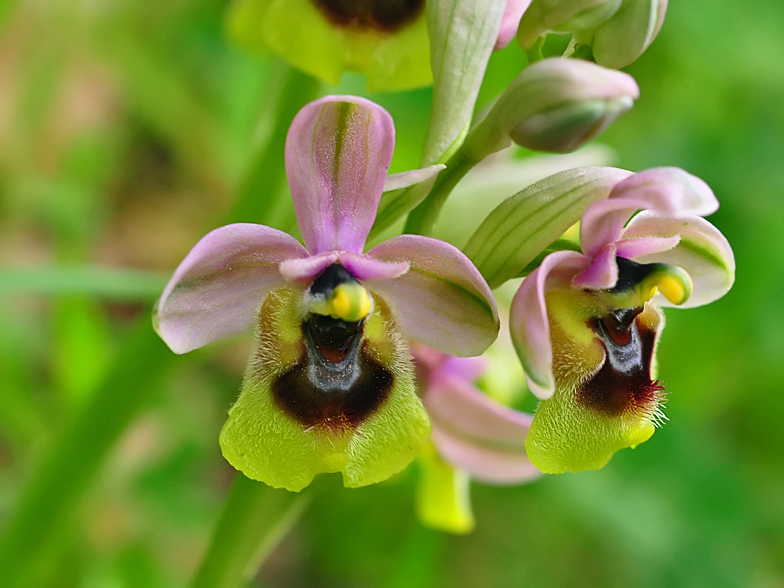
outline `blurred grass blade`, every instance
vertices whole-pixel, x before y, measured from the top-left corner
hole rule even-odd
[[[63,432],[56,437],[50,449],[25,487],[17,507],[6,524],[0,542],[0,587],[13,588],[25,585],[26,580],[34,571],[41,555],[61,523],[78,503],[80,497],[103,463],[105,456],[131,421],[161,387],[166,373],[174,364],[176,358],[154,332],[149,321],[142,321],[128,336],[113,366],[101,385]]]
[[[271,112],[274,121],[271,135],[252,158],[233,207],[228,216],[227,223],[250,222],[269,225],[287,229],[284,219],[288,216],[284,207],[292,208],[290,200],[284,197],[288,194],[285,172],[284,149],[288,129],[294,117],[304,105],[315,99],[322,85],[318,80],[287,66],[281,65],[282,71],[278,74],[281,78],[279,93]]]
[[[16,0],[0,0],[0,32],[2,32],[3,28],[6,23],[6,21],[16,4]]]
[[[238,588],[250,580],[262,563],[302,513],[317,488],[312,485],[299,493],[289,492],[283,489],[276,489],[246,477],[241,472],[237,472],[234,483],[227,498],[209,547],[191,587],[196,588]]]
[[[446,534],[427,528],[415,523],[406,542],[402,548],[393,571],[386,579],[382,585],[385,588],[426,588],[439,585],[438,580],[440,573],[439,561],[443,554]]]
[[[147,303],[155,301],[161,293],[169,278],[168,274],[136,270],[113,268],[40,266],[42,267],[8,267],[0,268],[0,294],[29,294],[49,296],[79,295],[126,302],[143,302]]]

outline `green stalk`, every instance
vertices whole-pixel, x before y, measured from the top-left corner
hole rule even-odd
[[[281,62],[279,75],[282,79],[277,99],[277,107],[272,114],[274,125],[268,141],[257,151],[239,188],[238,196],[228,216],[227,223],[248,222],[277,226],[285,230],[290,227],[285,226],[287,200],[284,152],[287,133],[294,117],[304,105],[311,101],[318,95],[321,85],[319,81]]]
[[[294,493],[281,489],[274,489],[260,482],[251,480],[238,471],[215,529],[208,550],[190,588],[235,588],[250,580],[264,560],[294,524],[309,502],[314,491],[313,486],[307,488],[300,493]]]
[[[475,166],[477,162],[467,157],[462,147],[446,162],[447,167],[439,174],[433,187],[428,195],[409,215],[403,233],[423,235],[431,234],[443,206],[451,192],[460,180]]]
[[[52,443],[51,450],[39,465],[24,489],[16,510],[7,522],[0,543],[0,586],[7,588],[23,587],[34,572],[42,551],[55,534],[61,524],[73,510],[118,438],[141,409],[158,390],[168,369],[174,365],[174,356],[153,330],[149,321],[144,319],[129,335],[108,376],[71,423]]]

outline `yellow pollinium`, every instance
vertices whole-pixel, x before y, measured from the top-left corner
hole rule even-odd
[[[648,294],[643,296],[646,301],[651,299],[658,291],[675,305],[680,305],[686,302],[691,295],[693,290],[693,283],[689,274],[680,267],[667,264],[660,264],[655,271],[648,276],[641,285],[642,291]]]
[[[328,299],[313,300],[310,305],[310,311],[317,314],[327,315],[347,322],[356,322],[368,316],[373,309],[373,302],[367,290],[357,282],[352,283],[342,283],[335,287]]]

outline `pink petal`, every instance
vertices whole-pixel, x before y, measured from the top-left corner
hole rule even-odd
[[[348,269],[357,280],[370,280],[398,278],[409,270],[409,264],[406,262],[392,263],[374,259],[367,255],[361,255],[344,251],[339,252],[339,260],[342,265]]]
[[[679,266],[686,270],[692,278],[694,289],[689,299],[677,308],[689,308],[703,305],[718,299],[728,292],[734,283],[735,271],[734,253],[726,239],[717,228],[707,221],[699,217],[676,219],[665,217],[652,212],[642,212],[633,219],[623,233],[624,240],[654,237],[660,238],[679,237],[679,244],[672,249],[634,258],[641,263],[661,262]],[[674,306],[660,294],[654,300],[662,306]]]
[[[384,300],[392,306],[403,333],[409,338],[422,342],[446,353],[459,356],[479,355],[494,341],[498,333],[499,321],[495,300],[483,277],[463,253],[450,244],[431,238],[412,235],[402,235],[380,244],[367,254],[371,257],[385,261],[410,262],[410,270],[397,279],[373,281],[368,287],[379,292]]]
[[[495,43],[494,50],[499,50],[505,48],[516,34],[522,16],[530,4],[532,0],[508,0],[502,17],[501,26],[496,44]]]
[[[447,358],[452,357],[424,344],[412,341],[410,344],[410,352],[413,357],[418,368],[421,367],[427,372],[428,376],[444,362]]]
[[[672,236],[670,237],[646,237],[623,239],[619,240],[616,244],[616,255],[628,259],[634,259],[641,256],[667,251],[676,246],[680,240],[680,236]]]
[[[467,471],[471,477],[481,481],[500,484],[518,483],[538,476],[542,473],[529,462],[525,447],[525,441],[532,419],[531,415],[512,410],[493,401],[467,381],[458,377],[451,377],[428,389],[423,400],[433,425],[432,439],[439,452],[446,461]]]
[[[654,210],[663,215],[679,218],[690,216],[702,216],[714,212],[718,207],[718,202],[709,187],[700,179],[678,168],[670,167],[664,167],[647,170],[624,179],[614,187],[608,199],[592,204],[584,213],[581,225],[581,245],[585,254],[592,257],[607,244],[618,240],[624,226],[637,210]]]
[[[297,282],[295,281],[310,282],[323,272],[327,267],[335,263],[343,265],[358,280],[367,280],[396,278],[408,271],[409,265],[405,263],[390,263],[373,259],[365,255],[344,251],[330,251],[302,259],[294,259],[283,262],[280,266],[280,271],[287,281]]]
[[[619,239],[624,226],[637,210],[647,207],[648,203],[643,200],[624,198],[615,198],[598,201],[590,205],[583,214],[580,227],[580,239],[581,247],[586,256],[591,257],[597,256],[601,250],[609,244],[613,244]]]
[[[307,248],[313,254],[336,250],[343,250],[361,253],[375,218],[394,148],[395,131],[391,117],[386,110],[367,100],[351,96],[328,96],[307,105],[296,116],[289,131],[286,143],[286,169],[298,222]]]
[[[336,251],[331,251],[304,258],[286,260],[280,264],[279,271],[288,282],[310,282],[323,272],[327,267],[337,262],[340,253]]]
[[[467,357],[459,357],[446,355],[437,372],[433,377],[454,377],[462,379],[466,381],[476,381],[488,367],[488,363],[485,358],[481,356]]]
[[[573,285],[579,288],[602,289],[608,289],[614,287],[618,279],[618,268],[616,260],[616,247],[614,243],[610,243],[600,250],[591,262],[589,266],[574,278]]]
[[[706,216],[718,210],[719,203],[709,186],[701,179],[679,168],[673,167],[661,167],[643,171],[627,178],[616,185],[610,195],[610,199],[617,198],[641,199],[649,203],[648,208],[669,216],[680,218],[688,216]]]
[[[283,283],[284,279],[278,269],[282,261],[290,259],[307,258],[308,253],[293,237],[281,231],[264,226],[251,224],[233,224],[213,230],[198,242],[175,271],[158,302],[154,318],[158,333],[175,353],[184,353],[200,347],[212,341],[241,333],[252,325],[258,308],[269,289]]]
[[[555,384],[552,368],[553,357],[548,314],[545,295],[550,290],[558,288],[571,288],[573,278],[587,267],[591,261],[581,254],[573,251],[560,251],[548,255],[539,267],[525,278],[513,300],[510,315],[510,329],[514,345],[525,371],[530,390],[539,398],[546,399],[551,397],[555,389]]]

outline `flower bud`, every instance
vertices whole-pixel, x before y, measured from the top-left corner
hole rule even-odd
[[[595,31],[591,44],[596,62],[607,67],[620,68],[627,66],[638,58],[654,40],[662,25],[667,8],[668,0],[624,0],[617,12],[605,23]]]
[[[622,0],[533,0],[529,8],[523,15],[518,29],[517,38],[518,44],[524,49],[530,49],[539,37],[550,31],[565,32],[571,32],[592,29],[606,22],[619,8]]]
[[[523,16],[518,31],[518,42],[523,49],[530,49],[538,39],[549,31],[572,32],[577,43],[592,46],[595,63],[615,69],[622,68],[636,60],[654,40],[662,25],[669,0],[568,0],[564,1],[544,0],[534,0]]]
[[[512,141],[524,147],[539,151],[566,152],[574,150],[602,131],[619,116],[630,109],[639,92],[638,86],[630,75],[606,69],[586,61],[574,59],[550,58],[534,64],[517,76],[491,109],[485,118],[472,128],[467,136],[464,149],[467,156],[477,161],[510,145]]]

